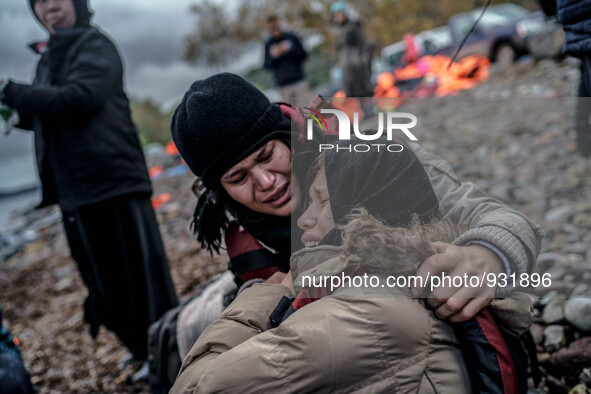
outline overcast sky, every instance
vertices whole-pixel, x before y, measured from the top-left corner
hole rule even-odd
[[[89,4],[94,12],[93,22],[114,39],[119,48],[125,67],[125,82],[129,95],[138,98],[150,98],[162,105],[169,107],[175,103],[194,80],[201,79],[219,71],[241,72],[258,65],[262,62],[262,48],[257,48],[234,63],[215,70],[198,67],[186,63],[181,60],[183,45],[183,37],[192,31],[195,19],[189,12],[189,5],[198,0],[90,0]],[[27,47],[27,43],[48,36],[29,11],[28,0],[0,0],[0,78],[10,77],[22,81],[30,81],[33,75],[37,57]]]

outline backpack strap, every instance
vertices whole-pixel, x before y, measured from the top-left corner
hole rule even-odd
[[[510,349],[505,337],[488,309],[483,309],[472,319],[465,322],[453,324],[456,335],[461,345],[472,383],[473,392],[500,393],[519,393],[523,391],[526,378],[523,373],[527,367],[527,356],[517,351],[522,349]],[[521,346],[519,337],[510,342],[512,348]],[[517,363],[520,367],[518,372],[516,368]],[[525,363],[525,369],[521,368]]]
[[[282,256],[273,252],[267,248],[253,236],[240,226],[237,222],[233,222],[226,231],[225,236],[228,256],[230,257],[229,268],[234,275],[236,284],[240,286],[245,282],[252,279],[259,278],[266,279],[274,273],[278,271],[287,272],[288,268],[288,264]]]
[[[504,393],[517,393],[518,391],[517,377],[515,367],[508,347],[501,332],[488,309],[485,309],[474,317],[479,324],[484,334],[493,347],[496,353],[499,370],[501,375]]]

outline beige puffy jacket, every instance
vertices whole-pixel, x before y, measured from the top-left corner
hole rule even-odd
[[[184,361],[171,393],[248,392],[375,392],[464,393],[470,391],[469,380],[459,346],[452,329],[447,323],[440,320],[418,300],[409,298],[402,289],[386,288],[342,288],[298,310],[276,328],[271,327],[269,317],[282,297],[291,295],[288,289],[282,285],[256,284],[239,295],[217,320],[204,331]],[[343,268],[343,261],[338,255],[341,249],[337,247],[325,246],[300,251],[293,256],[292,265],[301,275],[336,272]],[[531,324],[531,307],[521,308],[522,315],[509,314],[508,320],[519,324],[512,330],[521,332]]]

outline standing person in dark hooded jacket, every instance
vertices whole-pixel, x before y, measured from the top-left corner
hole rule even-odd
[[[20,128],[34,130],[38,170],[42,184],[42,206],[59,203],[70,250],[88,290],[88,297],[84,303],[85,321],[89,323],[92,336],[96,337],[101,324],[118,335],[135,359],[145,360],[147,351],[147,327],[178,302],[170,276],[162,240],[150,199],[151,186],[136,129],[131,119],[128,99],[124,91],[122,62],[115,46],[104,34],[90,24],[91,15],[86,0],[29,0],[35,16],[51,35],[48,42],[31,46],[41,54],[33,83],[29,85],[7,81],[0,92],[4,103],[16,110],[20,116]]]

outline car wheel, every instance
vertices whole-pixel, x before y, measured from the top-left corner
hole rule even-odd
[[[497,48],[495,54],[495,61],[500,64],[504,66],[508,66],[512,65],[515,61],[517,57],[515,50],[510,44],[506,43],[501,43]]]

